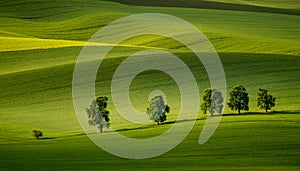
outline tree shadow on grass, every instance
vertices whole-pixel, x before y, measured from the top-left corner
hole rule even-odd
[[[191,119],[185,119],[172,121],[168,121],[163,123],[163,125],[166,124],[172,124],[177,123],[188,122],[201,120],[205,120],[208,118],[204,117],[201,117],[203,118]]]
[[[58,139],[55,137],[41,137],[36,140],[45,140]]]
[[[67,135],[63,136],[51,137],[40,137],[37,139],[33,138],[33,140],[49,140],[60,139],[73,137],[82,136],[86,136],[86,134],[84,133],[78,133],[76,134]],[[30,140],[32,140],[31,138]]]
[[[199,118],[195,119],[187,119],[179,120],[169,121],[159,124],[161,125],[155,125],[157,124],[153,125],[154,124],[150,125],[140,126],[141,127],[128,128],[118,129],[114,131],[117,132],[130,131],[135,130],[150,129],[156,128],[160,126],[173,124],[176,123],[188,122],[200,120],[204,120],[207,118]]]
[[[271,111],[267,113],[265,112],[245,112],[240,114],[236,113],[231,113],[223,114],[223,116],[235,116],[250,115],[269,115],[284,114],[300,114],[300,111],[296,110],[284,110],[282,111]]]
[[[40,137],[37,139],[33,137],[34,138],[29,138],[26,140],[34,140],[38,141],[49,140],[57,139],[57,137]]]
[[[286,111],[272,111],[269,113],[274,114],[300,114],[300,110],[290,110]]]
[[[63,136],[56,137],[58,138],[62,138],[75,137],[82,136],[86,136],[86,134],[84,133],[76,133],[78,134],[74,134]]]
[[[131,128],[125,128],[113,130],[116,132],[122,132],[138,130],[152,129],[156,128],[160,126],[167,125],[171,125],[171,124],[187,122],[195,121],[195,119],[186,119],[182,120],[177,120],[169,121],[165,122],[160,125],[155,125],[153,124],[149,125],[145,125],[137,127]],[[282,111],[271,111],[267,113],[263,112],[245,112],[240,114],[240,115],[236,113],[231,113],[223,114],[222,116],[226,117],[227,116],[232,116],[259,115],[267,115],[286,114],[300,114],[300,110],[284,110]],[[87,134],[85,133],[76,133],[78,134],[73,134],[64,136],[52,137],[42,137],[37,140],[47,140],[60,139],[74,137],[83,136],[87,136]],[[200,117],[202,118],[197,118],[196,121],[201,120],[205,120],[208,118],[206,117]],[[212,117],[219,117],[222,115],[215,115]],[[109,133],[113,131],[111,131],[106,131],[102,133]],[[88,133],[91,134],[100,134],[97,132],[93,133]]]
[[[121,132],[133,130],[139,130],[144,129],[155,128],[154,125],[147,125],[143,126],[131,128],[128,128],[116,129],[115,132]]]
[[[212,116],[205,116],[207,117],[203,117],[195,119],[191,119],[175,120],[165,122],[160,125],[153,124],[149,125],[145,125],[137,127],[131,128],[125,128],[113,130],[116,132],[122,132],[138,130],[152,129],[165,125],[169,125],[177,123],[190,122],[192,121],[205,120],[209,117],[210,117]],[[300,114],[300,110],[284,110],[282,111],[271,111],[267,113],[263,112],[245,112],[240,114],[240,115],[236,113],[231,113],[223,114],[222,116],[226,117],[227,116],[234,116],[253,115],[262,115],[260,116],[267,115],[286,114]],[[222,115],[214,115],[213,117],[219,117]],[[113,131],[106,131],[102,133],[108,133]],[[85,134],[78,134],[77,136],[83,135],[87,135]],[[96,133],[94,134],[98,134],[100,133]],[[64,136],[67,137],[69,136]]]

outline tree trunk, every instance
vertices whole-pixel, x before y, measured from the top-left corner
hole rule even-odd
[[[103,133],[103,124],[100,124],[99,127],[99,132],[102,133]]]
[[[240,109],[238,109],[238,113],[240,116]]]
[[[266,107],[266,112],[267,114],[268,110]]]

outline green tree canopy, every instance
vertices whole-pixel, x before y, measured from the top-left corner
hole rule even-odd
[[[40,139],[38,138],[43,136],[43,133],[40,131],[38,130],[33,130],[32,132],[32,136],[36,139]]]
[[[208,88],[204,90],[202,98],[201,110],[202,110],[204,114],[206,114],[208,110],[212,116],[217,113],[221,113],[223,108],[223,97],[221,92],[215,89],[209,88]]]
[[[241,110],[245,110],[248,111],[249,109],[249,105],[248,107],[249,101],[249,97],[247,92],[245,88],[241,85],[238,85],[234,86],[232,90],[231,90],[229,94],[230,96],[228,105],[231,109],[232,110],[238,110],[238,113],[239,115]]]
[[[266,111],[267,114],[268,110],[272,110],[270,109],[275,106],[275,100],[276,98],[269,94],[268,95],[268,90],[264,89],[259,89],[258,93],[257,94],[257,106]]]
[[[167,119],[167,115],[165,114],[170,112],[170,108],[167,104],[166,106],[162,96],[160,95],[154,97],[148,102],[147,113],[148,114],[150,119],[154,121],[158,124],[165,122]]]
[[[100,97],[102,96],[98,97],[97,96],[96,100],[93,100],[89,108],[86,109],[87,114],[89,118],[89,122],[88,120],[89,125],[98,126],[100,134],[101,132],[102,134],[104,125],[107,125],[105,126],[109,127],[109,120],[110,122],[109,115],[109,111],[105,108],[107,108],[107,104],[108,98],[106,97]]]

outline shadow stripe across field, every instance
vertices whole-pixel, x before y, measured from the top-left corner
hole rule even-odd
[[[227,3],[219,2],[204,1],[188,0],[165,0],[161,1],[147,0],[106,0],[109,1],[117,2],[119,3],[128,5],[141,6],[148,6],[169,7],[180,7],[193,8],[214,9],[223,10],[244,11],[255,12],[272,13],[283,14],[296,15],[300,16],[300,12],[299,10],[289,9],[275,8],[259,6],[240,4]]]

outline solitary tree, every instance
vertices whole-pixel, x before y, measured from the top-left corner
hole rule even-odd
[[[276,98],[269,94],[268,95],[268,90],[263,89],[259,89],[259,91],[257,95],[257,106],[261,108],[261,109],[265,109],[265,110],[267,114],[268,110],[272,110],[270,109],[275,106],[275,100]]]
[[[43,136],[43,133],[40,131],[38,130],[33,130],[32,132],[32,136],[36,139],[40,139],[38,138]]]
[[[89,108],[86,109],[87,114],[89,118],[89,122],[88,120],[89,125],[94,125],[92,126],[98,125],[99,131],[101,133],[103,132],[103,128],[104,126],[109,127],[109,120],[110,122],[109,115],[109,111],[105,108],[107,108],[107,102],[108,98],[106,97],[97,97],[96,100],[93,100],[92,103]]]
[[[239,115],[241,110],[245,110],[248,111],[249,109],[248,102],[249,104],[249,97],[247,92],[245,88],[241,85],[236,85],[230,92],[230,97],[228,105],[231,109],[232,110],[238,110],[238,113]]]
[[[212,116],[217,113],[221,113],[223,108],[223,97],[221,92],[215,89],[209,88],[208,88],[204,90],[202,100],[201,109],[205,115],[208,112],[206,111],[210,111],[211,116]]]
[[[167,105],[165,105],[163,98],[161,95],[159,95],[154,97],[149,101],[149,106],[147,108],[147,114],[148,114],[150,119],[156,122],[157,122],[158,126],[161,123],[165,122],[167,119],[167,115],[165,114],[170,112],[170,107]]]

